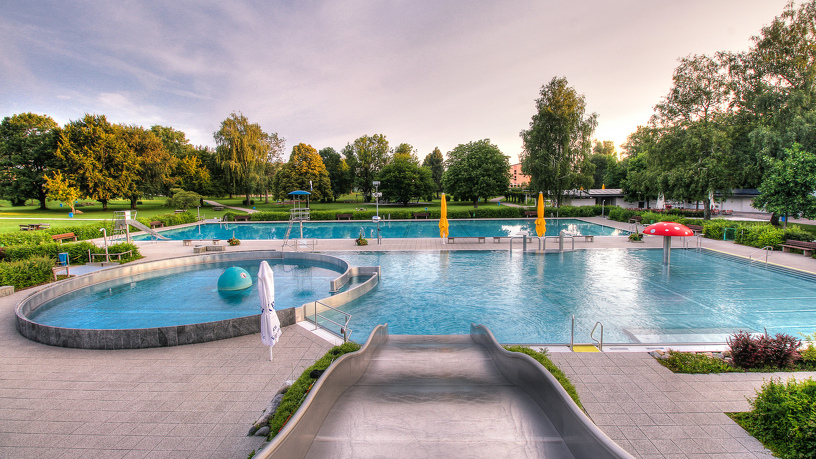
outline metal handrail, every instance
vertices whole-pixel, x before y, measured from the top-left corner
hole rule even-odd
[[[769,253],[773,251],[773,246],[766,246],[749,254],[749,265],[753,263],[753,255],[759,252],[764,251],[765,253],[765,264],[769,263],[768,262],[768,257]]]
[[[349,329],[348,325],[352,316],[351,314],[345,312],[325,304],[325,303],[318,301],[314,301],[314,322],[316,327],[322,327],[333,332],[333,331],[319,324],[317,318],[319,317],[340,327],[340,335],[343,336],[344,342],[348,342],[350,336],[353,330]],[[326,308],[340,313],[345,316],[345,321],[343,325],[317,312],[317,305],[319,304]]]
[[[590,333],[590,338],[597,343],[598,343],[598,348],[602,353],[603,351],[603,324],[599,321],[598,320],[593,328],[591,334]],[[600,340],[595,339],[594,337],[594,333],[599,324],[601,326],[600,335]]]

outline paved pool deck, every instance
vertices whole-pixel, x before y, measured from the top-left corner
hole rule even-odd
[[[262,439],[245,435],[278,388],[331,348],[331,344],[298,325],[286,327],[272,363],[257,334],[196,345],[136,350],[99,351],[57,348],[29,341],[18,334],[14,327],[14,306],[35,289],[28,289],[0,299],[0,458],[48,457],[175,458],[182,457],[243,458],[262,445]],[[749,410],[747,399],[769,378],[813,378],[816,373],[681,375],[671,373],[645,352],[611,352],[603,353],[551,353],[553,359],[573,381],[593,422],[623,447],[639,458],[764,458],[772,455],[723,413]],[[509,243],[475,242],[444,244],[438,239],[386,239],[379,246],[375,239],[363,250],[509,250]],[[138,243],[146,260],[193,255],[193,249],[179,241]],[[576,241],[576,249],[662,247],[662,239],[648,236],[643,244],[630,243],[623,237],[596,237],[594,242]],[[816,274],[816,260],[799,255],[775,252],[768,257],[770,262]],[[704,239],[704,247],[746,257],[757,249]],[[280,241],[245,241],[227,251],[280,249]],[[351,240],[318,241],[317,251],[360,250]],[[586,220],[627,229],[630,225],[594,218]]]

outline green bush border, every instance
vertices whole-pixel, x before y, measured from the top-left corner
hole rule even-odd
[[[576,404],[581,410],[585,411],[581,403],[577,391],[569,379],[558,366],[549,359],[547,349],[543,349],[541,352],[535,351],[525,346],[513,345],[511,346],[502,346],[507,350],[511,352],[516,352],[523,353],[530,356],[540,363],[545,368],[555,377]]]
[[[316,380],[310,377],[310,373],[314,370],[324,370],[328,368],[334,360],[347,353],[358,351],[361,347],[360,344],[353,342],[348,342],[338,346],[335,346],[313,364],[304,370],[300,376],[286,392],[276,412],[269,422],[270,432],[268,438],[270,441],[278,433],[293,414],[298,410],[312,386]]]

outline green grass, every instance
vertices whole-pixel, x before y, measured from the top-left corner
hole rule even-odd
[[[269,421],[270,431],[269,437],[270,441],[281,429],[293,414],[298,410],[312,386],[317,381],[309,376],[313,370],[326,370],[334,360],[345,354],[359,350],[362,347],[357,343],[351,341],[334,347],[312,365],[308,367],[286,392],[277,410]]]

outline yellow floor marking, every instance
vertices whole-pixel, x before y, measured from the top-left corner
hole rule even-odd
[[[573,348],[573,352],[600,352],[596,346],[592,345],[574,345]]]

